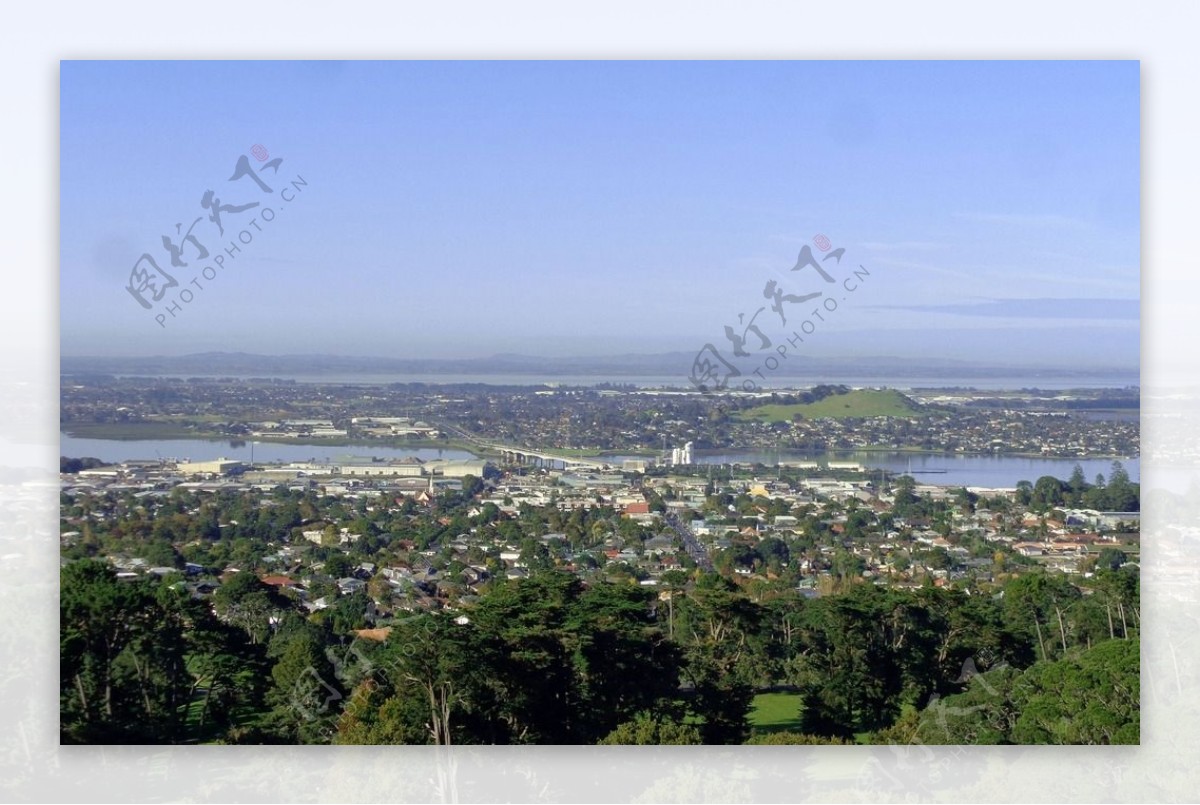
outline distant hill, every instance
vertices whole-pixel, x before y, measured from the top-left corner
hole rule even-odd
[[[176,356],[124,357],[62,356],[59,370],[65,375],[160,375],[254,377],[304,377],[370,375],[477,375],[482,376],[533,375],[550,377],[556,375],[597,376],[597,382],[612,376],[678,376],[685,385],[696,354],[685,352],[576,357],[552,357],[506,354],[472,358],[446,359],[323,355],[319,354],[269,355],[238,352],[210,352]],[[851,359],[814,357],[798,355],[781,363],[771,376],[801,380],[813,375],[894,378],[901,377],[982,379],[1019,372],[1023,377],[1038,378],[1090,377],[1103,373],[1097,370],[1027,369],[981,365],[973,362],[950,360],[917,360],[883,356]]]
[[[827,418],[844,418],[898,416],[921,416],[925,414],[921,406],[900,392],[893,390],[859,389],[843,394],[835,394],[809,404],[783,405],[763,405],[740,412],[735,417],[739,419],[772,422],[791,422],[797,415],[806,419]]]

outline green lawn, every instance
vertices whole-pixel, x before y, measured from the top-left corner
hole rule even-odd
[[[921,416],[922,412],[917,404],[898,391],[888,389],[882,390],[860,389],[841,395],[833,395],[813,403],[793,405],[763,405],[738,413],[735,417],[744,421],[753,420],[772,422],[790,422],[796,414],[806,419],[896,416]]]
[[[763,735],[781,732],[803,733],[800,712],[802,701],[800,693],[784,692],[758,694],[754,697],[749,715],[749,720],[753,734]],[[872,733],[868,732],[855,733],[854,740],[850,743],[867,744]],[[911,705],[905,705],[905,709],[911,709]]]
[[[781,693],[763,693],[755,696],[749,716],[749,720],[754,732],[761,734],[787,731],[801,732],[800,710],[801,704],[801,694],[785,692]]]

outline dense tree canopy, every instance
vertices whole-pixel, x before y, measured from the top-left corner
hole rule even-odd
[[[713,572],[699,570],[691,556],[676,569],[656,571],[657,586],[644,586],[645,568],[620,557],[617,547],[641,552],[656,532],[606,506],[570,510],[522,504],[512,513],[447,494],[421,514],[410,504],[372,513],[362,502],[278,489],[265,507],[242,495],[172,493],[152,518],[128,494],[85,502],[107,508],[99,537],[86,528],[62,572],[61,706],[64,742],[498,743],[737,743],[767,740],[751,723],[755,695],[779,689],[796,698],[796,722],[778,742],[905,740],[951,723],[949,738],[983,742],[1125,742],[1136,735],[1135,677],[1094,696],[1087,688],[1128,665],[1140,631],[1139,567],[1117,542],[1092,555],[1087,576],[1052,573],[1019,561],[1018,556],[952,526],[954,516],[1003,506],[959,490],[949,502],[916,495],[912,478],[898,480],[895,510],[883,516],[856,500],[796,505],[713,488],[704,505],[729,526]],[[1040,526],[1074,503],[1119,503],[1137,487],[1115,466],[1106,481],[1040,479],[1017,492],[1044,508]],[[135,547],[166,568],[189,562],[226,570],[210,596],[175,575],[126,581],[89,556],[97,545]],[[523,572],[508,580],[493,541],[464,548],[451,542],[473,528],[519,549]],[[942,586],[903,571],[912,566],[952,572],[969,561],[982,568],[983,583],[956,581]],[[304,598],[262,568],[268,552],[308,576]],[[950,542],[897,544],[888,532],[916,528],[952,535]],[[758,518],[795,517],[793,530],[757,539]],[[343,518],[361,538],[343,546],[329,522]],[[303,545],[306,566],[282,555],[288,542]],[[882,558],[908,582],[900,585],[877,572]],[[677,493],[665,486],[649,502],[663,506]],[[991,720],[965,718],[987,699]],[[405,557],[385,574],[370,568],[397,555]],[[1059,724],[1072,707],[1083,708],[1079,724]],[[315,529],[329,545],[310,545],[300,534]],[[338,591],[347,576],[355,576],[366,589]],[[822,578],[820,593],[798,584]],[[466,587],[464,573],[483,577]]]
[[[263,669],[261,647],[252,646],[241,631],[217,621],[206,606],[182,593],[177,587],[146,581],[122,581],[102,562],[86,561],[69,564],[61,572],[60,617],[61,630],[60,671],[61,729],[64,742],[108,743],[183,742],[233,724],[239,717],[259,707],[263,693],[259,678]]]

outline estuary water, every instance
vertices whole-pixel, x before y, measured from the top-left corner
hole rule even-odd
[[[854,461],[872,469],[911,473],[919,482],[941,485],[995,487],[1012,487],[1022,480],[1033,482],[1045,475],[1067,479],[1078,462],[1090,483],[1098,473],[1108,477],[1111,471],[1112,459],[1069,459],[949,454],[918,454],[884,451],[861,451],[808,454],[782,450],[731,450],[696,455],[697,464],[751,463],[776,464],[781,461]],[[459,460],[475,458],[472,453],[456,449],[387,447],[374,444],[336,445],[282,444],[266,441],[201,440],[197,439],[130,440],[79,438],[61,434],[60,455],[76,458],[93,457],[109,462],[139,459],[172,459],[198,461],[224,458],[258,462],[295,461],[335,462],[372,457],[387,459],[409,458]],[[1122,465],[1134,482],[1140,479],[1140,458],[1121,458]],[[642,456],[617,455],[606,458],[614,462]]]
[[[459,460],[476,458],[465,450],[430,448],[394,448],[369,444],[339,445],[286,444],[260,440],[213,440],[191,439],[127,440],[71,437],[61,433],[60,455],[76,458],[93,457],[109,462],[143,459],[165,459],[203,461],[221,458],[255,462],[298,461],[335,462],[355,458],[377,457],[389,459],[409,458]]]

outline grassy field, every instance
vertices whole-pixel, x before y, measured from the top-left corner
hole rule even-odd
[[[801,732],[800,712],[801,698],[798,693],[777,692],[757,694],[754,698],[749,716],[749,720],[754,732],[760,734],[786,731]]]
[[[66,423],[61,426],[61,430],[72,437],[123,440],[186,439],[203,438],[204,432],[177,423],[161,422],[136,422],[134,423]]]
[[[744,421],[789,422],[797,415],[807,419],[824,418],[851,418],[893,416],[918,416],[923,415],[918,406],[898,391],[861,389],[851,391],[843,395],[834,395],[810,404],[788,405],[763,405],[738,413],[737,418]]]
[[[781,732],[803,733],[800,712],[802,706],[800,693],[791,692],[758,693],[753,700],[749,718],[753,734],[763,735]],[[853,743],[866,744],[871,733],[863,732],[855,734]],[[911,705],[905,705],[905,710],[911,709]]]

